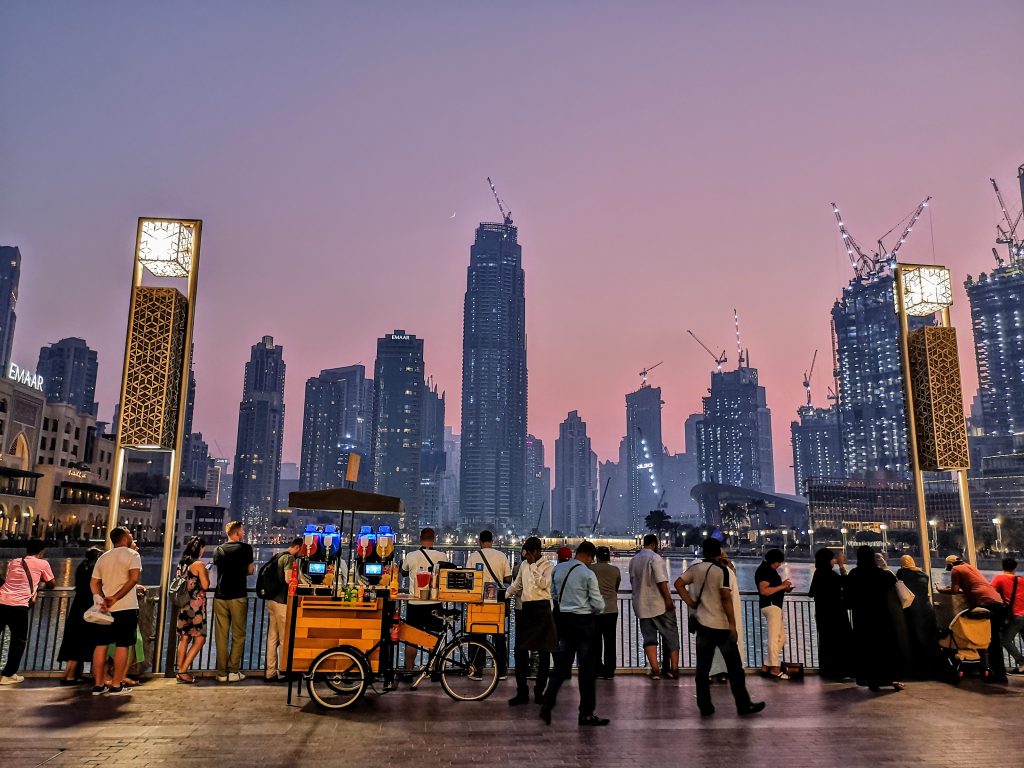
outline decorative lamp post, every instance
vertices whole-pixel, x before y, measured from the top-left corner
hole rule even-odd
[[[928,523],[931,529],[932,537],[932,549],[938,553],[937,528],[938,521],[935,519],[931,519]]]
[[[159,668],[164,649],[167,619],[167,595],[174,544],[174,527],[182,459],[181,453],[188,389],[186,385],[190,364],[202,222],[194,219],[139,218],[137,226],[130,304],[121,387],[120,407],[112,469],[107,534],[118,525],[126,450],[164,452],[171,456],[158,611],[154,668]],[[168,280],[184,281],[185,294],[177,287],[167,287]],[[152,277],[160,278],[160,285],[146,284]]]
[[[1004,550],[1001,529],[1002,520],[998,517],[996,517],[991,520],[995,527],[996,533],[996,551],[1002,553]]]
[[[931,574],[931,555],[927,540],[928,522],[923,477],[924,471],[952,471],[957,479],[968,561],[975,565],[976,559],[967,475],[970,464],[955,330],[951,324],[949,309],[953,302],[950,272],[945,267],[933,265],[895,264],[893,268],[895,307],[899,322],[899,335],[908,431],[908,455],[914,484],[923,572]],[[909,317],[930,317],[939,313],[940,325],[909,329]]]
[[[844,553],[848,547],[848,542],[847,537],[848,529],[844,527],[839,530],[842,536],[842,540]]]
[[[887,539],[888,524],[882,523],[880,527],[882,537],[883,553],[888,555],[888,537]]]

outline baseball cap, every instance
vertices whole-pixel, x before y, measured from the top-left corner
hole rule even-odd
[[[557,551],[557,558],[559,562],[564,562],[572,559],[572,550],[567,546],[562,546]]]
[[[950,555],[945,558],[945,561],[947,568],[951,567],[957,564],[961,559],[959,556],[954,554],[955,555]]]

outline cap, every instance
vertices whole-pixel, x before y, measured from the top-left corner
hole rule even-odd
[[[598,546],[596,552],[596,557],[599,559],[610,559],[610,549],[606,546]]]
[[[572,559],[572,550],[567,546],[562,546],[557,551],[557,558],[559,562],[564,562]]]
[[[947,567],[952,566],[960,562],[961,558],[957,555],[953,554],[955,555],[950,555],[945,558],[945,562]]]

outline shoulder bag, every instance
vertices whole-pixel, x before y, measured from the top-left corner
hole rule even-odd
[[[914,593],[902,581],[897,578],[896,581],[896,589],[902,608],[905,609],[909,608],[912,604],[915,598]]]
[[[27,565],[26,558],[22,557],[21,563],[26,575],[29,584],[30,594],[28,604],[29,608],[35,604],[37,597],[37,592],[33,578],[29,568]]]
[[[497,586],[497,602],[504,602],[507,600],[506,595],[506,585],[498,578],[484,553],[483,548],[478,548],[478,552],[486,569]]]
[[[696,604],[692,610],[688,608],[687,627],[689,634],[696,634],[698,630],[699,625],[696,614],[696,608],[699,607],[711,568],[715,567],[715,563],[709,563],[709,567],[706,570],[704,580],[695,602]]]

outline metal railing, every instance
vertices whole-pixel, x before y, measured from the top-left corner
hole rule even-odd
[[[40,593],[39,599],[30,612],[29,637],[20,670],[31,673],[59,673],[64,666],[57,659],[64,632],[67,613],[74,595],[73,588],[60,588]],[[782,608],[787,639],[783,656],[786,661],[800,663],[812,671],[818,667],[818,651],[813,602],[805,593],[789,593]],[[618,600],[619,617],[616,627],[616,656],[618,668],[624,671],[643,669],[647,663],[629,592],[620,592]],[[757,592],[743,592],[741,596],[740,644],[745,666],[750,669],[760,667],[764,660],[763,620],[759,609]],[[250,590],[249,595],[246,637],[242,668],[250,671],[263,670],[269,616],[265,603]],[[140,628],[146,648],[145,665],[150,669],[163,669],[163,664],[154,665],[152,657],[155,635],[157,588],[150,588],[140,607]],[[205,644],[193,665],[194,671],[207,672],[216,669],[216,644],[213,623],[213,595],[210,591],[207,604],[208,632]],[[679,598],[675,598],[677,617],[681,635],[680,666],[692,670],[696,659],[694,637],[686,632],[686,609]],[[514,632],[514,612],[509,610],[507,622],[509,658],[511,664]],[[5,635],[0,650],[0,660],[6,660],[7,640]]]

